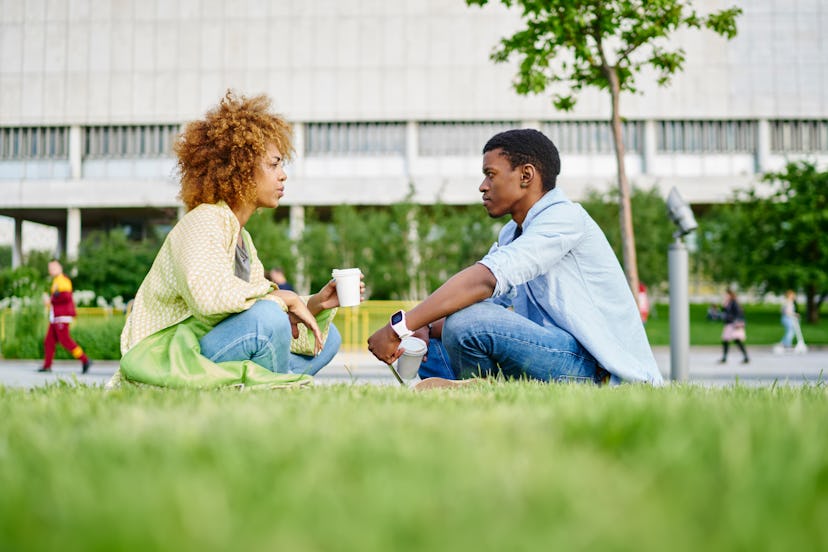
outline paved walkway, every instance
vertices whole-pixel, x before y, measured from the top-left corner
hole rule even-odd
[[[740,354],[731,354],[728,364],[719,364],[720,347],[693,347],[690,352],[689,367],[689,382],[715,386],[729,385],[738,382],[744,385],[767,385],[778,384],[795,385],[828,381],[828,349],[812,349],[806,354],[775,354],[770,346],[749,347],[750,364],[741,364]],[[56,361],[51,374],[43,374],[36,372],[41,362],[34,360],[0,360],[0,386],[31,388],[60,380],[88,385],[104,385],[117,368],[117,361],[96,361],[87,374],[81,374],[79,363],[75,361]],[[341,383],[384,385],[399,385],[388,368],[366,352],[345,352],[337,354],[332,363],[317,374],[317,384],[326,385]],[[670,351],[668,347],[655,347],[654,353],[661,372],[668,380],[670,375]]]

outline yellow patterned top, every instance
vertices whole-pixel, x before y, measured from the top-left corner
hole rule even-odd
[[[214,204],[201,204],[187,213],[173,228],[164,242],[150,270],[139,289],[121,336],[121,350],[123,354],[150,335],[192,317],[213,326],[229,315],[246,310],[258,300],[272,300],[280,304],[283,310],[288,310],[281,299],[268,293],[277,287],[264,277],[264,269],[247,230],[241,229],[238,219],[225,202]],[[245,281],[235,276],[235,249],[240,229],[250,258],[250,282]],[[292,343],[291,350],[298,352],[308,348],[308,343]],[[307,341],[307,331],[300,331],[300,341]]]

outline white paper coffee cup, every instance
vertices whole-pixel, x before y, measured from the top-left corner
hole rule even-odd
[[[332,276],[336,283],[336,289],[340,307],[347,307],[358,306],[360,303],[360,281],[361,272],[359,268],[350,268],[346,269],[333,269]]]
[[[409,336],[401,341],[400,348],[406,349],[397,362],[397,371],[401,378],[408,380],[416,377],[423,357],[427,351],[427,344],[421,339]]]

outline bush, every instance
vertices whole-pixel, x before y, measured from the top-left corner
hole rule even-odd
[[[48,321],[45,309],[35,301],[26,301],[15,308],[2,312],[4,333],[0,342],[0,352],[5,359],[39,359],[44,357],[43,343],[48,326]],[[123,316],[116,315],[109,317],[79,317],[71,327],[71,336],[84,350],[90,358],[102,360],[120,360],[120,335],[125,320]],[[58,344],[55,359],[73,359],[68,352]]]
[[[82,317],[76,320],[71,329],[72,337],[84,350],[91,359],[106,360],[120,360],[120,335],[124,325],[125,317],[118,315],[104,318],[98,317]],[[60,359],[72,359],[71,355],[59,345],[55,358]]]
[[[11,309],[2,312],[3,335],[0,341],[0,350],[4,358],[43,358],[43,340],[48,324],[46,311],[42,303],[30,298],[26,298],[16,302]]]
[[[77,275],[73,280],[74,288],[94,290],[97,295],[110,299],[119,296],[127,300],[134,298],[141,283],[149,270],[160,247],[160,242],[155,239],[139,241],[130,240],[123,231],[114,231],[107,233],[94,231],[81,242],[79,258],[76,265]]]

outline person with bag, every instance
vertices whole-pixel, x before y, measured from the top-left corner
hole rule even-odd
[[[339,304],[334,279],[315,294],[304,298],[269,281],[245,224],[258,208],[276,208],[285,192],[286,173],[283,165],[293,153],[291,125],[280,116],[270,112],[270,100],[264,95],[247,98],[228,91],[217,107],[207,112],[206,118],[189,123],[175,144],[181,183],[180,196],[188,210],[166,238],[150,270],[139,289],[121,336],[122,360],[110,387],[122,381],[160,386],[206,388],[228,386],[259,388],[290,387],[310,383],[313,375],[332,360],[342,341],[332,320]]]
[[[727,362],[727,358],[730,341],[734,342],[739,348],[743,355],[743,364],[749,363],[749,358],[745,346],[746,336],[744,311],[738,302],[735,293],[732,289],[727,288],[725,300],[722,306],[721,315],[724,325],[721,338],[723,349],[723,355],[719,362],[723,364]]]

